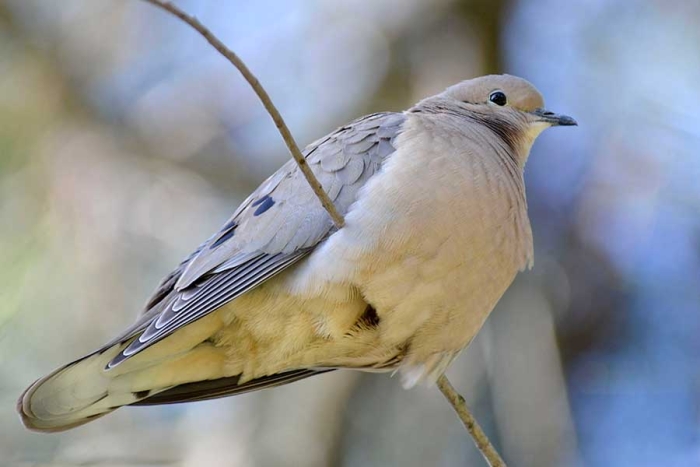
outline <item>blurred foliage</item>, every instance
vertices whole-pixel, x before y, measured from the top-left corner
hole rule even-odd
[[[575,116],[581,125],[574,131],[551,130],[538,139],[526,170],[529,206],[536,240],[536,268],[519,276],[475,341],[452,366],[449,374],[508,461],[517,466],[683,466],[700,464],[698,436],[698,374],[700,318],[700,161],[699,157],[700,3],[677,0],[603,0],[579,2],[508,0],[264,0],[257,2],[180,1],[244,58],[269,91],[300,143],[307,143],[355,117],[372,111],[401,109],[460,80],[491,72],[507,72],[527,77],[543,92],[551,109]],[[44,437],[24,431],[13,413],[16,396],[36,377],[95,348],[129,324],[159,279],[225,220],[247,193],[289,157],[270,119],[235,70],[187,27],[140,1],[95,0],[0,0],[0,265],[0,465],[356,466],[379,465],[482,465],[482,460],[436,389],[405,391],[389,376],[336,372],[270,391],[186,406],[127,409],[68,433]]]

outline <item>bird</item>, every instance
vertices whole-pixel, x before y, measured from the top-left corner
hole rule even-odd
[[[133,325],[102,347],[36,381],[20,396],[17,407],[22,422],[29,430],[55,432],[83,425],[124,406],[169,404],[213,399],[281,385],[337,369],[400,373],[404,387],[434,383],[474,337],[517,274],[533,264],[533,236],[528,215],[523,171],[535,138],[548,127],[578,125],[573,118],[546,110],[541,93],[527,80],[506,74],[484,76],[460,82],[402,112],[378,112],[352,121],[304,148],[304,158],[346,222],[338,229],[292,159],[257,188],[218,230],[162,280]]]

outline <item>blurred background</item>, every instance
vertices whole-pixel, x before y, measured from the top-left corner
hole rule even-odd
[[[270,93],[302,146],[357,116],[380,110],[399,110],[462,79],[504,71],[528,78],[542,91],[551,110],[575,116],[580,127],[548,130],[535,144],[525,174],[536,246],[535,269],[519,276],[473,343],[447,372],[508,462],[515,466],[700,466],[700,86],[700,2],[677,0],[603,0],[568,2],[553,0],[293,0],[227,1],[181,0],[178,4],[197,16],[246,61]],[[289,157],[270,119],[237,71],[186,25],[138,0],[0,0],[0,466],[480,466],[485,464],[437,388],[405,391],[390,376],[335,372],[269,391],[203,403],[153,408],[127,408],[71,432],[49,436],[25,432],[14,413],[15,400],[24,387],[57,366],[95,349],[130,323],[160,279],[224,221],[251,190]]]

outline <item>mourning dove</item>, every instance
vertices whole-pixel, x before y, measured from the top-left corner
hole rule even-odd
[[[510,75],[492,75],[461,82],[401,113],[378,113],[359,118],[306,147],[306,159],[347,224],[337,229],[293,161],[288,162],[245,200],[226,223],[162,281],[135,324],[105,346],[35,382],[21,397],[17,406],[26,427],[39,431],[58,431],[78,426],[126,405],[164,404],[211,399],[284,384],[334,369],[347,368],[368,371],[401,371],[405,387],[436,380],[464,347],[468,345],[517,273],[533,263],[533,247],[522,172],[533,142],[544,129],[557,125],[577,125],[572,118],[545,111],[542,95],[527,81]]]

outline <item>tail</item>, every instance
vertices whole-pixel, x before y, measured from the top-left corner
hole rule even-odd
[[[109,388],[112,379],[103,372],[106,364],[119,352],[119,345],[104,352],[90,355],[58,369],[31,385],[19,398],[17,408],[23,423],[30,430],[42,432],[58,432],[82,425],[108,413],[123,405],[134,402],[138,399],[132,394],[110,395]]]
[[[224,371],[225,355],[224,350],[204,341],[220,327],[220,320],[211,315],[176,332],[171,336],[124,361],[115,367],[106,367],[137,335],[133,335],[126,340],[118,341],[58,369],[31,385],[19,398],[17,408],[23,423],[28,429],[43,432],[55,432],[77,427],[109,413],[124,405],[130,405],[184,383],[215,379],[225,376]]]
[[[249,351],[245,345],[217,345],[209,339],[223,327],[223,322],[215,312],[176,331],[171,335],[114,366],[108,366],[139,334],[133,335],[63,367],[36,382],[23,393],[18,402],[18,411],[25,426],[31,430],[43,432],[57,432],[77,427],[109,413],[124,405],[170,404],[228,396],[285,384],[339,367],[363,369],[389,370],[399,362],[402,348],[376,347],[376,329],[321,347],[311,347],[289,357],[281,364],[270,363],[258,372],[250,371]]]
[[[297,369],[241,381],[242,368],[232,369],[226,362],[225,350],[205,342],[186,351],[170,356],[163,357],[165,348],[158,349],[158,344],[110,369],[106,369],[107,364],[128,344],[119,344],[78,360],[55,371],[31,385],[19,399],[17,408],[23,423],[30,430],[41,432],[59,432],[83,425],[111,412],[124,405],[153,405],[178,403],[218,398],[285,384],[327,371],[329,369]]]
[[[109,413],[124,405],[130,405],[184,384],[218,379],[233,375],[225,373],[226,351],[206,341],[189,349],[176,349],[172,346],[183,343],[176,340],[170,342],[166,340],[123,362],[116,367],[107,368],[107,364],[123,350],[128,343],[117,344],[82,358],[59,369],[34,383],[23,393],[18,402],[18,411],[25,426],[29,429],[42,432],[55,432],[77,427]]]

